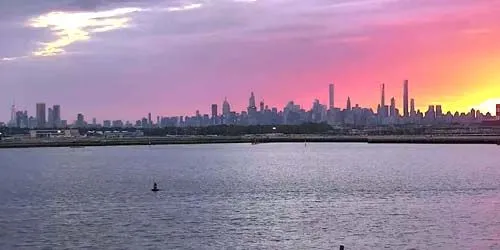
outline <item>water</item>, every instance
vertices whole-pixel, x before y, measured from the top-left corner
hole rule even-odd
[[[305,144],[214,145],[118,147],[73,149],[69,148],[0,150],[0,249],[337,249],[341,243],[350,249],[500,249],[500,147],[483,145],[379,145],[357,144],[312,144]],[[164,191],[156,193],[150,191],[155,180]]]

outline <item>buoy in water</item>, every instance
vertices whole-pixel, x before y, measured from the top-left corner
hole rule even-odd
[[[153,186],[153,189],[150,190],[154,192],[160,191],[157,186],[157,185],[156,181]]]

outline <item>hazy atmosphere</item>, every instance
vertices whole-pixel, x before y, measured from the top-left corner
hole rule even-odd
[[[335,83],[337,104],[343,106],[348,95],[355,104],[375,108],[378,102],[378,85],[386,82],[388,96],[401,96],[403,79],[408,79],[411,85],[411,94],[416,100],[416,107],[424,109],[428,104],[441,103],[445,110],[466,111],[473,107],[494,113],[494,103],[499,103],[500,95],[500,46],[500,1],[494,0],[235,0],[174,1],[90,0],[21,1],[0,0],[0,108],[0,121],[9,121],[11,104],[15,101],[17,108],[34,112],[36,101],[63,105],[63,115],[71,119],[80,111],[91,117],[123,119],[135,119],[151,112],[163,115],[193,114],[197,109],[208,113],[211,103],[221,103],[226,96],[236,110],[245,109],[250,90],[271,106],[283,107],[290,99],[309,108],[314,98],[327,102],[329,83]]]

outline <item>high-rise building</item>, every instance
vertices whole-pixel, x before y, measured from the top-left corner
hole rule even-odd
[[[386,84],[382,83],[381,88],[381,104],[380,102],[381,107],[384,107],[385,105],[385,85]]]
[[[114,120],[112,123],[112,127],[115,128],[123,128],[124,126],[123,121],[121,120]]]
[[[390,115],[391,117],[395,117],[396,115],[396,102],[394,97],[392,97],[391,100],[390,111]]]
[[[84,115],[80,113],[78,114],[77,115],[77,119],[75,123],[75,125],[77,128],[81,128],[85,127],[85,124]]]
[[[19,127],[19,125],[17,121],[16,108],[15,104],[14,103],[11,107],[11,118],[8,125],[10,126],[8,127]]]
[[[46,107],[45,103],[37,103],[36,106],[36,122],[37,120],[36,127],[39,128],[45,128],[46,124]]]
[[[111,128],[111,121],[109,120],[104,120],[103,123],[103,127],[106,128]],[[140,126],[140,122],[139,120],[139,124]]]
[[[61,110],[60,105],[53,105],[53,125],[56,127],[62,127],[61,120]]]
[[[441,117],[443,114],[442,110],[442,106],[440,105],[436,105],[436,117]]]
[[[148,124],[149,126],[147,127],[152,127],[152,114],[150,113],[148,113]]]
[[[211,107],[211,112],[212,118],[214,118],[218,116],[218,109],[217,104],[212,104]]]
[[[251,95],[249,99],[249,103],[248,110],[250,114],[250,111],[256,111],[256,107],[255,96],[253,92],[251,92]]]
[[[225,98],[222,106],[222,114],[227,117],[231,113],[229,101],[228,103],[227,98]]]
[[[403,94],[403,115],[404,117],[408,117],[409,115],[409,92],[408,88],[409,88],[408,84],[408,80],[406,80],[405,79],[403,89],[404,87]]]
[[[415,105],[415,100],[412,98],[410,102],[410,112],[412,115],[416,114]]]
[[[53,110],[52,108],[48,108],[48,114],[47,123],[47,127],[52,128],[54,127],[54,115]]]
[[[348,96],[346,107],[347,110],[350,111],[352,109],[351,104],[350,96],[349,98]]]
[[[329,87],[329,109],[332,110],[334,109],[334,84],[330,84]]]
[[[263,100],[260,102],[260,110],[259,110],[261,113],[264,112],[265,108],[265,104]]]
[[[435,107],[434,105],[429,105],[428,109],[425,115],[425,118],[428,120],[434,120],[436,118],[436,114]]]
[[[14,127],[23,128],[27,128],[28,126],[28,118],[27,111],[16,111],[15,118],[16,119],[12,122],[10,122],[9,126]]]
[[[496,115],[497,119],[499,119],[500,121],[500,104],[496,104]]]

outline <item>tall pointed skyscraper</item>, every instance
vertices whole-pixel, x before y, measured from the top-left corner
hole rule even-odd
[[[409,115],[409,99],[408,80],[406,80],[404,81],[403,92],[403,115],[404,117],[408,117]]]
[[[17,124],[17,119],[16,112],[17,112],[16,110],[15,101],[14,101],[11,107],[11,117],[9,122],[9,126],[14,127],[16,127],[20,124]]]
[[[229,115],[231,111],[230,109],[230,105],[228,101],[227,102],[227,97],[226,97],[223,102],[222,107],[222,114],[227,118]]]
[[[410,104],[410,113],[411,115],[415,115],[416,114],[415,105],[415,101],[412,97]]]
[[[346,109],[350,111],[352,109],[350,97],[348,97],[346,107]]]
[[[381,88],[381,102],[380,104],[383,109],[385,106],[385,85],[386,84],[382,83]]]
[[[255,96],[253,92],[251,92],[251,95],[249,99],[248,114],[250,115],[254,115],[256,113],[257,109],[256,105]]]

